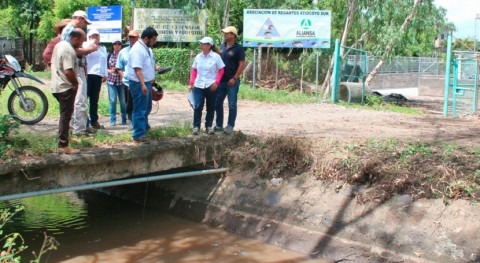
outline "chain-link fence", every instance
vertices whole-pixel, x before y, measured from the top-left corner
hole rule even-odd
[[[305,92],[315,91],[316,85],[316,50],[306,49],[286,49],[262,48],[260,53],[259,49],[247,49],[246,68],[244,72],[244,81],[253,86],[272,89],[299,90]],[[437,79],[443,79],[445,75],[445,63],[441,58],[433,57],[395,57],[386,61],[380,69],[376,77],[370,84],[370,89],[416,88],[420,86],[422,78]],[[367,61],[366,66],[358,64],[359,61],[363,61],[366,57],[353,54],[346,55],[343,71],[348,70],[345,65],[356,65],[355,70],[362,73],[364,76],[369,74],[381,59],[367,55]],[[320,51],[320,55],[318,58],[319,65],[318,70],[318,87],[321,88],[331,62],[331,56],[324,52]],[[438,86],[439,92],[441,92],[442,87]]]

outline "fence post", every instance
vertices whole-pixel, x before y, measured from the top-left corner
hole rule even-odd
[[[254,50],[253,56],[254,54],[253,59],[253,67],[252,84],[252,88],[255,89],[256,75],[256,50],[254,47],[253,52]]]
[[[319,52],[317,48],[316,51],[316,79],[315,83],[316,91],[316,99],[318,103],[318,96],[319,96],[318,92],[318,88],[319,72]]]
[[[279,89],[278,82],[279,66],[279,56],[278,52],[274,53],[276,54],[276,70],[275,85],[275,89],[277,90]]]
[[[334,61],[333,76],[333,81],[331,99],[333,103],[339,102],[338,101],[338,94],[339,80],[340,60],[340,40],[336,38],[335,45]]]
[[[444,109],[443,111],[445,116],[448,116],[448,105],[449,97],[450,79],[451,61],[451,57],[452,37],[452,33],[450,33],[448,37],[447,46],[446,68],[445,73],[445,77],[444,96]]]

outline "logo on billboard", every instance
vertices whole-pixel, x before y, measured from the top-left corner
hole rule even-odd
[[[303,37],[313,38],[316,37],[315,32],[315,31],[311,29],[312,25],[312,23],[310,19],[302,19],[300,25],[300,30],[297,30],[296,33],[296,37],[302,38]]]
[[[272,37],[280,37],[280,35],[277,30],[270,18],[268,18],[263,25],[260,30],[257,34],[257,36],[262,37],[263,37],[266,39],[272,39]]]

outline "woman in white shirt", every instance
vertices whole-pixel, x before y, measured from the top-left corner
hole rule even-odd
[[[219,50],[215,46],[213,39],[209,37],[205,37],[199,41],[201,52],[196,56],[192,66],[192,70],[190,79],[189,88],[193,95],[193,106],[194,110],[193,121],[193,134],[198,135],[200,131],[200,127],[203,108],[206,102],[207,113],[205,119],[206,132],[209,134],[214,134],[213,124],[214,114],[214,110],[217,88],[223,75],[225,65],[222,60]]]
[[[100,48],[96,51],[86,55],[87,65],[87,96],[89,99],[90,105],[89,109],[90,121],[91,126],[96,129],[101,129],[104,127],[98,123],[98,104],[102,82],[105,82],[108,74],[107,69],[107,58],[108,54],[105,46],[101,45],[100,44]],[[93,28],[88,31],[88,40],[84,43],[84,47],[87,47],[93,44],[99,44],[100,40],[100,33],[95,29]]]

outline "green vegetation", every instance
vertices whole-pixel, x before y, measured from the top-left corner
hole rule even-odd
[[[57,147],[57,136],[53,134],[52,135],[34,134],[27,131],[18,131],[16,126],[14,126],[9,129],[16,134],[8,136],[6,140],[8,143],[8,147],[0,148],[0,155],[5,161],[18,155],[41,156],[56,151]],[[99,130],[94,136],[88,137],[79,137],[71,142],[72,147],[83,149],[95,147],[109,146],[117,144],[127,143],[132,141],[131,132],[126,132],[118,134],[112,134]],[[151,140],[159,140],[168,137],[185,137],[191,133],[191,126],[187,123],[178,123],[167,127],[154,128],[149,131],[148,136]],[[9,119],[11,117],[3,117]]]

